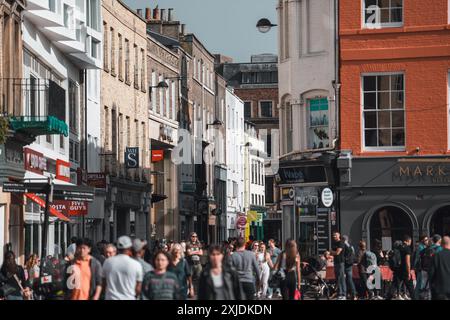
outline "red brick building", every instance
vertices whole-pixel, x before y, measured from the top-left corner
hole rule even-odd
[[[340,0],[340,72],[341,80],[340,139],[341,157],[338,162],[341,180],[340,230],[355,240],[365,238],[372,246],[379,241],[386,250],[406,233],[417,239],[420,233],[450,233],[449,82],[450,74],[450,13],[448,0],[435,0],[429,3],[413,0]]]

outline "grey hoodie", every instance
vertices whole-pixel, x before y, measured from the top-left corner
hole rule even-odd
[[[231,263],[238,273],[240,282],[247,282],[254,283],[255,278],[253,275],[253,271],[256,275],[256,279],[260,279],[260,272],[256,257],[254,252],[246,250],[242,251],[238,251],[234,252],[231,256]]]

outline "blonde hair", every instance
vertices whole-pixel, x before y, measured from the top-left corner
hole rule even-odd
[[[175,256],[174,252],[175,250],[179,250],[181,254],[181,259],[185,258],[184,257],[184,253],[182,245],[178,243],[175,243],[171,246],[170,253],[172,257],[172,259],[176,257]]]

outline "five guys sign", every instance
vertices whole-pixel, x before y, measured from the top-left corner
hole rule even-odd
[[[59,211],[65,215],[68,216],[80,216],[87,215],[88,211],[86,202],[82,201],[72,201],[58,200],[54,200],[52,204],[51,203],[51,207]]]

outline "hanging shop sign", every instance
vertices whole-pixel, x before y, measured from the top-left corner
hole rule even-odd
[[[322,191],[321,196],[321,200],[323,205],[328,208],[331,207],[334,201],[334,196],[332,190],[329,188],[324,188]]]
[[[63,180],[61,181],[69,182],[71,181],[70,172],[70,163],[59,159],[57,159],[56,162],[56,179]]]
[[[247,218],[244,216],[243,215],[239,216],[236,220],[236,228],[239,229],[245,229],[247,222]]]
[[[127,169],[132,169],[139,168],[139,147],[126,147],[125,156],[125,164]]]
[[[47,159],[43,154],[28,148],[24,148],[25,158],[25,169],[32,172],[42,175],[47,169],[48,164],[47,163]]]
[[[91,187],[103,189],[107,188],[106,187],[106,174],[104,173],[88,173],[87,176],[87,184]]]
[[[164,150],[152,150],[151,153],[151,161],[154,162],[158,162],[164,160]]]

